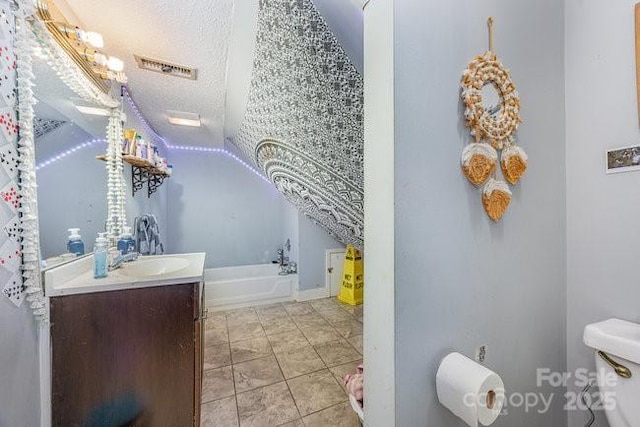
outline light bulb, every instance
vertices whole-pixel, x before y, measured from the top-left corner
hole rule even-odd
[[[118,58],[110,56],[108,59],[107,64],[107,68],[115,72],[119,72],[123,71],[124,67],[124,65],[123,61]]]
[[[79,37],[83,42],[88,44],[95,48],[99,49],[104,47],[104,42],[103,38],[101,34],[96,32],[86,31],[79,30]]]
[[[93,55],[93,59],[96,64],[102,67],[106,67],[107,65],[108,60],[107,56],[101,53],[97,52]]]

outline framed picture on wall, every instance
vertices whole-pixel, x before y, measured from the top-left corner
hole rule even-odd
[[[640,170],[640,145],[631,146],[606,150],[606,174],[614,173],[634,171]]]

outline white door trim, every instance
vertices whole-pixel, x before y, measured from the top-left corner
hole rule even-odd
[[[396,378],[395,371],[395,290],[394,163],[394,7],[395,0],[385,1],[371,1],[364,10],[364,95],[365,101],[364,170],[365,202],[364,231],[366,265],[364,271],[364,361],[366,368],[364,372],[365,427],[395,427]]]
[[[346,248],[338,248],[334,249],[330,249],[326,250],[325,257],[325,286],[327,290],[327,296],[330,297],[331,295],[331,277],[329,271],[330,265],[331,255],[338,254],[346,254]]]

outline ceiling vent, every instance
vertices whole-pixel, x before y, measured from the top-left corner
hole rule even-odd
[[[196,69],[186,66],[174,64],[159,60],[137,55],[134,55],[137,64],[140,69],[153,71],[167,75],[189,79],[196,80]]]

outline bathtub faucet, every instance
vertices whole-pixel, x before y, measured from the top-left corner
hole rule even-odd
[[[278,258],[277,262],[278,262],[280,268],[279,275],[284,275],[297,273],[297,266],[295,262],[290,262],[288,255],[285,255],[285,247],[288,254],[291,248],[290,239],[287,239],[286,243],[284,244],[283,248],[279,248],[277,251]]]

